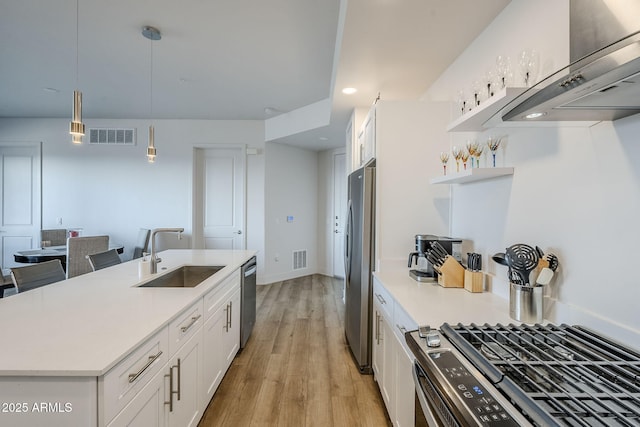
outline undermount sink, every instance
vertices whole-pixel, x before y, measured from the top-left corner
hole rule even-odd
[[[138,286],[140,287],[185,287],[183,288],[195,287],[214,274],[224,268],[224,266],[184,266],[165,274],[160,275],[153,279]]]

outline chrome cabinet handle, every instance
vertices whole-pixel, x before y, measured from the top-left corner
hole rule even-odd
[[[186,326],[181,327],[182,334],[183,333],[184,333],[190,328],[201,318],[201,314],[198,314],[198,315],[191,318],[191,322]]]
[[[377,311],[376,313],[376,336],[377,344],[379,345],[381,340],[380,335],[380,321],[381,317],[379,313]]]
[[[225,324],[224,326],[225,332],[228,332],[229,328],[229,304],[227,304],[224,310],[226,314]]]
[[[232,301],[229,302],[229,306],[228,317],[229,317],[228,324],[228,329],[231,329],[232,327]]]
[[[377,298],[381,304],[386,304],[386,302],[383,297],[379,294],[375,294]]]
[[[149,368],[154,361],[162,355],[162,351],[160,351],[156,354],[151,356],[149,356],[147,363],[137,372],[133,374],[129,374],[128,378],[128,382],[131,383],[135,382],[145,371],[145,370]]]
[[[172,412],[173,410],[173,377],[172,373],[173,371],[173,367],[171,367],[170,370],[169,374],[165,374],[164,377],[169,377],[169,401],[165,401],[164,403],[165,405],[169,404],[169,411]]]
[[[165,374],[164,377],[169,377],[169,402],[165,401],[164,404],[169,406],[169,411],[172,412],[173,410],[173,395],[177,393],[177,399],[179,402],[181,393],[180,379],[181,363],[180,358],[177,359],[177,364],[170,367],[169,370],[169,374]],[[174,390],[174,381],[173,372],[176,367],[178,371],[177,377],[178,387],[177,391]]]
[[[177,365],[176,365],[178,373],[177,376],[178,385],[177,396],[177,400],[180,401],[181,397],[181,360],[179,357],[177,360]]]

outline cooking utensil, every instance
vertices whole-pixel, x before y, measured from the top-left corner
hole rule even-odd
[[[537,246],[535,246],[536,251],[539,257],[541,258],[545,255],[544,254],[541,248]]]
[[[559,265],[559,263],[558,259],[556,255],[551,253],[549,253],[544,256],[544,259],[548,262],[549,266],[549,268],[555,272],[557,269]]]
[[[501,265],[508,266],[508,264],[505,257],[505,253],[497,253],[493,255],[492,258],[495,262]]]
[[[536,280],[536,286],[544,286],[548,285],[553,277],[554,273],[550,268],[544,267],[540,272]]]
[[[467,253],[467,269],[474,272],[480,271],[482,267],[481,256],[481,254],[477,253]]]
[[[529,285],[529,274],[537,267],[539,258],[538,254],[535,249],[528,245],[524,244],[516,244],[507,248],[505,255],[511,269],[517,272],[521,277],[523,283]]]

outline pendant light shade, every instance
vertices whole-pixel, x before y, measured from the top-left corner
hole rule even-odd
[[[73,108],[72,119],[70,126],[70,133],[72,136],[72,140],[74,144],[78,144],[82,143],[82,138],[85,133],[85,126],[82,122],[82,94],[79,90],[74,90]]]
[[[154,126],[150,125],[152,126],[149,126],[149,138],[147,150],[147,158],[149,163],[154,163],[155,161],[156,153],[156,149],[154,145]]]
[[[70,124],[70,133],[72,136],[72,142],[75,144],[82,144],[82,138],[85,133],[85,127],[82,121],[82,92],[76,89],[73,94],[73,99],[72,120]],[[78,49],[79,41],[79,0],[76,0],[76,88],[78,84],[78,79],[79,47]]]
[[[142,30],[142,35],[146,38],[150,40],[150,116],[150,120],[153,120],[153,42],[161,39],[161,33],[157,28],[150,26],[144,26]],[[147,151],[147,159],[149,163],[155,163],[156,151],[154,139],[154,127],[152,123],[149,127],[149,137]]]

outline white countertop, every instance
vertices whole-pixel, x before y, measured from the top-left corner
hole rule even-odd
[[[134,286],[143,281],[138,276],[139,259],[19,294],[0,299],[0,318],[2,347],[0,351],[0,376],[99,376],[104,374],[134,348],[163,327],[184,309],[222,281],[254,255],[254,251],[208,250],[168,250],[161,253],[162,262],[158,264],[158,274],[186,265],[224,265],[225,267],[195,288],[143,288]]]
[[[394,299],[418,325],[428,325],[432,327],[439,327],[446,322],[453,324],[461,323],[466,324],[474,323],[479,324],[487,323],[491,324],[502,323],[519,323],[509,317],[509,301],[489,292],[477,293],[472,293],[460,288],[445,288],[435,283],[421,283],[416,281],[409,276],[409,269],[392,271],[375,272],[374,275],[390,293]]]

